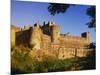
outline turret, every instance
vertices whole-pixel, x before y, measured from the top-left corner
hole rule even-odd
[[[44,27],[46,24],[44,20],[43,25]]]
[[[34,26],[34,28],[39,28],[39,24],[37,23],[35,23]]]
[[[11,45],[12,47],[15,46],[16,42],[16,32],[20,31],[20,28],[13,25],[11,25]]]
[[[89,32],[85,32],[80,35],[84,38],[86,38],[86,42],[89,46],[90,42],[90,33]]]
[[[29,43],[32,47],[33,48],[38,50],[39,48],[40,50],[41,38],[41,29],[40,29],[38,24],[35,24],[34,27],[33,27],[30,29],[31,31],[30,43]]]
[[[51,39],[53,43],[59,43],[60,31],[60,29],[58,25],[53,25],[51,28]]]

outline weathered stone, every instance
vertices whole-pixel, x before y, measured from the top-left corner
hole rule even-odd
[[[82,36],[73,36],[70,34],[71,35],[67,34],[62,34],[60,33],[60,29],[59,25],[56,25],[56,24],[52,22],[48,22],[47,24],[44,22],[43,26],[40,26],[37,22],[34,26],[34,27],[25,26],[25,29],[23,30],[18,30],[21,29],[14,26],[12,26],[11,31],[11,42],[13,46],[16,45],[22,45],[26,47],[26,46],[30,48],[31,50],[34,50],[35,49],[37,53],[38,49],[41,53],[41,50],[46,50],[43,52],[47,55],[55,56],[56,57],[60,59],[72,58],[76,56],[83,57],[88,55],[90,51],[93,51],[89,49],[90,39],[89,32],[85,32],[80,35]],[[31,55],[34,53],[30,53]],[[32,52],[34,51],[30,51]]]

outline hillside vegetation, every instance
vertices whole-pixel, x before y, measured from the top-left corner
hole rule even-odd
[[[31,50],[28,48],[21,46],[17,47],[13,47],[11,50],[11,73],[13,74],[17,74],[21,73],[19,74],[26,73],[36,73],[51,72],[66,71],[78,70],[82,70],[95,69],[95,53],[90,56],[82,58],[77,57],[69,59],[65,59],[63,60],[57,59],[53,57],[44,55],[43,57],[42,55],[42,60],[38,60],[35,55],[35,50]]]

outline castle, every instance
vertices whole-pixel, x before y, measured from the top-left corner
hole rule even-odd
[[[18,45],[29,46],[32,48],[30,49],[34,49],[38,51],[39,50],[45,50],[47,54],[55,55],[56,56],[60,59],[70,58],[73,57],[77,56],[82,57],[86,56],[91,53],[91,50],[89,48],[90,43],[90,39],[89,32],[85,32],[80,35],[82,36],[73,36],[68,33],[66,34],[61,34],[60,31],[60,26],[54,23],[55,22],[51,22],[45,23],[44,21],[43,25],[38,24],[40,23],[36,23],[35,22],[34,27],[30,26],[24,26],[24,28],[22,29],[18,27],[12,25],[11,30],[11,42],[12,46]]]

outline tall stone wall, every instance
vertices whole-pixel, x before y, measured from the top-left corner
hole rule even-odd
[[[71,58],[78,57],[85,57],[89,55],[95,51],[93,49],[89,49],[77,48],[79,49],[71,48],[63,48],[65,49],[61,48],[63,49],[59,50],[59,54],[58,58],[61,59]]]
[[[92,54],[93,54],[94,50],[93,49],[89,49],[77,48],[78,49],[73,48],[69,48],[59,47],[61,48],[57,47],[58,45],[56,45],[56,47],[52,49],[54,50],[48,50],[50,49],[46,50],[39,50],[38,52],[40,52],[40,53],[35,52],[38,54],[35,56],[40,56],[37,58],[41,58],[44,54],[45,55],[53,57],[59,59],[68,59],[78,57],[86,57]],[[40,54],[41,52],[42,51],[42,56]]]
[[[85,32],[81,34],[81,37],[85,38],[86,40],[85,39],[86,43],[85,44],[89,45],[90,43],[90,33],[89,32]]]
[[[31,29],[31,35],[29,44],[33,46],[33,48],[38,49],[36,50],[40,49],[41,45],[41,40],[42,42],[41,38],[42,36],[42,32],[39,26],[39,25],[36,24],[34,27],[34,28]]]
[[[39,50],[43,50],[46,54],[54,56],[60,59],[71,58],[76,57],[74,56],[82,57],[87,56],[92,50],[89,49],[90,39],[89,33],[87,32],[81,34],[81,36],[77,36],[65,35],[60,35],[60,27],[57,25],[51,22],[48,22],[48,24],[43,23],[45,24],[42,26],[40,26],[40,25],[36,23],[35,25],[34,23],[34,27],[25,26],[24,29],[20,30],[19,28],[13,27],[11,30],[11,41],[12,45],[21,45],[19,44],[26,46],[24,47],[29,46],[31,46],[31,49]]]
[[[15,46],[16,42],[15,37],[16,39],[16,32],[20,31],[20,28],[17,27],[13,25],[11,25],[11,45],[12,47]]]
[[[81,36],[83,37],[75,36],[60,36],[60,44],[61,44],[67,47],[78,48],[82,47],[81,48],[83,47],[88,48],[88,47],[90,43],[89,39],[90,41],[89,37],[85,37]],[[86,33],[85,35],[87,35]],[[89,36],[89,35],[88,34],[88,36]]]
[[[16,39],[15,38],[16,41],[16,45],[19,45],[30,46],[31,48],[40,49],[41,41],[41,37],[42,33],[40,28],[38,27],[40,26],[36,26],[32,27],[23,27],[25,28],[20,31],[16,32],[16,37],[15,35]]]
[[[47,35],[43,34],[41,40],[42,40],[41,43],[41,49],[46,49],[44,50],[50,49],[51,43],[51,37]]]
[[[30,32],[31,32],[29,28],[28,30],[24,30],[17,32],[16,33],[16,40],[15,38],[16,42],[16,45],[23,45],[28,46],[29,42],[30,42],[30,38],[31,34]]]
[[[57,25],[53,25],[51,28],[51,39],[53,43],[59,43],[60,33],[60,27]]]

